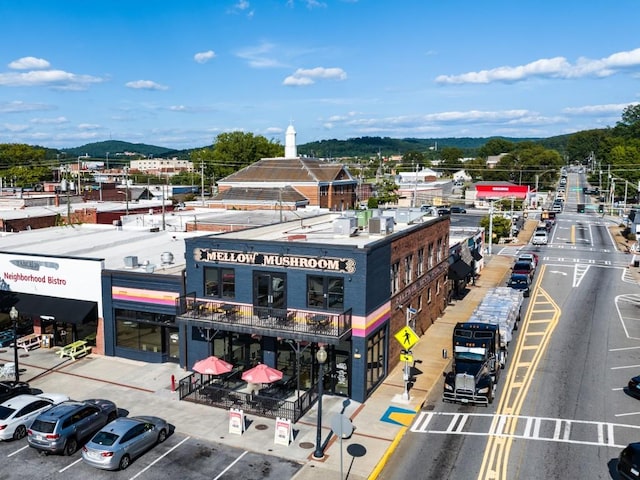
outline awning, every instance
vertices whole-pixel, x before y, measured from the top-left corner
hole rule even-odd
[[[483,257],[480,253],[480,252],[476,250],[472,250],[472,256],[474,260],[478,261],[482,259]]]
[[[54,317],[55,321],[59,323],[70,323],[78,325],[97,321],[97,304],[94,302],[71,299],[52,297],[5,291],[1,293],[0,303],[2,306],[2,310],[8,312],[13,305],[20,313],[25,316],[37,317],[44,316]]]
[[[449,266],[448,277],[455,281],[462,280],[466,279],[469,274],[473,271],[473,268],[462,260],[456,260],[453,264]]]

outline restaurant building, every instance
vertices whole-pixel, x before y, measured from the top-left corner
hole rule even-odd
[[[181,361],[188,370],[198,360],[214,355],[232,364],[240,371],[264,363],[283,372],[285,381],[294,382],[296,390],[311,389],[317,381],[316,351],[322,345],[328,352],[323,381],[326,392],[363,402],[400,360],[401,347],[393,335],[408,324],[421,336],[443,311],[447,304],[449,259],[449,217],[427,217],[417,209],[348,211],[221,234],[186,239],[185,311],[175,319],[179,331]]]

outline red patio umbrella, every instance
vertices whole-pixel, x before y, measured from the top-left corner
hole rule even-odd
[[[272,383],[282,379],[284,373],[265,364],[259,364],[254,367],[242,373],[242,380],[247,382],[256,384],[265,383]]]
[[[233,365],[215,356],[211,356],[204,359],[198,361],[194,364],[193,369],[196,372],[201,374],[216,375],[220,375],[232,371]]]

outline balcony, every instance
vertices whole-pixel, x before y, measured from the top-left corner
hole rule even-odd
[[[334,344],[351,335],[351,310],[338,314],[321,311],[267,308],[243,304],[234,304],[217,301],[201,300],[190,294],[178,300],[179,310],[184,312],[177,317],[179,321],[202,327],[214,327],[242,333],[259,334],[289,338],[304,341],[321,342]]]

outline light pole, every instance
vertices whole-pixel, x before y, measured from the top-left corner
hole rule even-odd
[[[18,382],[19,380],[19,372],[18,357],[17,334],[17,328],[19,313],[15,306],[12,306],[9,315],[12,322],[13,329],[14,345],[14,359],[15,381]]]
[[[128,167],[124,166],[125,178],[125,192],[126,210],[126,214],[128,217],[129,211],[129,190],[128,171]]]
[[[323,387],[324,365],[327,359],[327,353],[323,345],[319,345],[319,349],[316,353],[316,359],[319,365],[318,382],[318,405],[317,422],[316,443],[316,447],[312,457],[319,459],[324,457],[322,442],[322,405]]]

